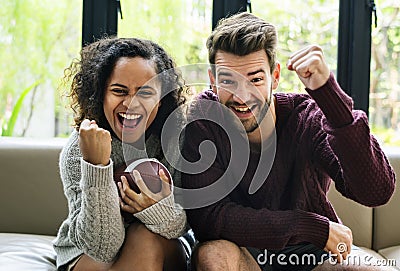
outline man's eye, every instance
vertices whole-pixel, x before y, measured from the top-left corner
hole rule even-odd
[[[262,78],[254,78],[250,81],[253,83],[257,83],[262,81],[264,79]]]
[[[222,80],[221,79],[220,84],[229,85],[234,84],[234,81],[226,79],[227,80]]]

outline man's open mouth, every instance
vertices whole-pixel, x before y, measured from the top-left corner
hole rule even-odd
[[[231,109],[239,116],[243,115],[244,116],[245,116],[252,113],[252,112],[255,108],[256,107],[255,105],[251,107],[245,106],[230,106]]]
[[[143,116],[139,114],[120,113],[118,113],[118,118],[120,122],[124,128],[133,128],[137,127],[141,120],[142,120]]]

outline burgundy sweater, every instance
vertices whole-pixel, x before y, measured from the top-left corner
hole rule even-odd
[[[250,160],[245,165],[245,173],[236,172],[235,168],[240,168],[240,162],[230,166],[233,150],[241,147],[237,145],[231,146],[228,135],[232,131],[221,127],[232,125],[232,116],[224,114],[223,105],[212,101],[218,101],[217,96],[210,91],[206,91],[199,95],[197,101],[193,104],[186,132],[183,154],[188,161],[193,163],[200,160],[199,144],[207,139],[213,142],[217,152],[214,162],[203,172],[194,174],[186,173],[181,176],[184,188],[193,189],[205,187],[224,177],[227,187],[229,182],[238,183],[229,194],[220,200],[204,207],[187,210],[188,221],[199,241],[222,239],[231,241],[240,246],[277,250],[289,245],[304,243],[311,243],[320,248],[325,248],[329,233],[329,220],[341,223],[326,195],[332,179],[335,183],[335,187],[342,195],[359,203],[370,207],[385,204],[394,192],[395,184],[394,172],[376,140],[370,133],[366,113],[352,109],[353,101],[341,90],[332,73],[327,83],[315,91],[307,90],[308,94],[290,94],[276,93],[276,151],[271,170],[260,188],[253,195],[248,192],[256,170],[259,165],[260,152],[250,151],[248,157],[243,157],[243,161]],[[219,124],[206,119],[217,119]],[[194,197],[184,200],[195,201]],[[208,152],[202,152],[203,157]]]

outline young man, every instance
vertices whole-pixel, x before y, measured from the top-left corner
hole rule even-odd
[[[281,66],[276,59],[277,34],[274,26],[249,13],[241,13],[221,21],[208,39],[209,60],[212,65],[209,74],[212,90],[203,92],[192,106],[183,149],[184,157],[193,165],[187,168],[182,180],[184,187],[198,192],[199,197],[186,197],[186,203],[192,207],[187,213],[189,223],[200,243],[192,258],[194,270],[308,270],[328,267],[340,269],[340,265],[334,266],[332,262],[340,262],[362,252],[352,246],[352,231],[341,223],[327,197],[327,192],[332,181],[343,195],[367,206],[376,206],[384,204],[390,199],[395,187],[395,175],[379,145],[370,133],[366,113],[352,109],[353,101],[341,89],[324,60],[322,48],[312,45],[294,53],[289,59],[287,69],[296,72],[309,94],[271,94],[277,88],[280,77]],[[367,270],[365,266],[353,265],[353,269]],[[210,149],[209,142],[214,144]]]

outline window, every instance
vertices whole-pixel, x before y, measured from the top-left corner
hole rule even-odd
[[[44,0],[18,0],[14,1],[3,1],[0,13],[0,63],[1,67],[0,80],[0,126],[2,130],[2,135],[36,137],[50,137],[59,136],[70,133],[72,123],[65,111],[65,107],[57,89],[63,75],[63,71],[69,64],[73,58],[77,57],[81,43],[82,2],[78,0],[62,0],[58,1]]]
[[[207,51],[205,45],[206,39],[211,30],[212,0],[194,0],[190,1],[184,0],[157,1],[121,0],[123,19],[118,21],[118,37],[136,37],[149,39],[161,45],[174,59],[178,66],[200,63],[207,63]]]
[[[52,1],[48,0],[17,0],[4,2],[0,11],[0,62],[2,73],[0,73],[0,124],[2,135],[37,137],[55,137],[66,136],[71,132],[72,116],[67,103],[58,87],[63,76],[63,72],[73,58],[78,57],[81,46],[83,1],[75,0]],[[205,41],[211,30],[213,0],[155,0],[151,1],[121,0],[123,19],[118,16],[118,36],[148,38],[160,44],[172,55],[178,66],[208,62]],[[251,0],[252,12],[276,25],[279,35],[278,58],[282,66],[282,76],[278,92],[304,91],[303,86],[295,74],[285,68],[286,61],[290,54],[307,44],[316,43],[322,46],[326,59],[331,70],[337,71],[339,0],[281,0],[277,6],[274,1]],[[378,14],[378,26],[372,29],[371,83],[370,85],[369,114],[372,131],[383,144],[400,146],[400,18],[399,13],[400,5],[397,0],[375,0]]]
[[[318,44],[323,48],[327,63],[332,71],[336,72],[337,60],[338,25],[339,9],[339,0],[280,0],[278,6],[275,1],[253,0],[251,2],[253,13],[263,18],[276,26],[278,33],[278,59],[281,64],[281,76],[278,91],[289,92],[300,92],[304,91],[304,86],[295,74],[286,69],[286,62],[289,56],[294,52],[309,44]]]
[[[400,147],[400,5],[399,1],[393,0],[375,0],[377,7],[377,27],[372,27],[371,70],[369,118],[373,132],[382,143],[384,145]]]

